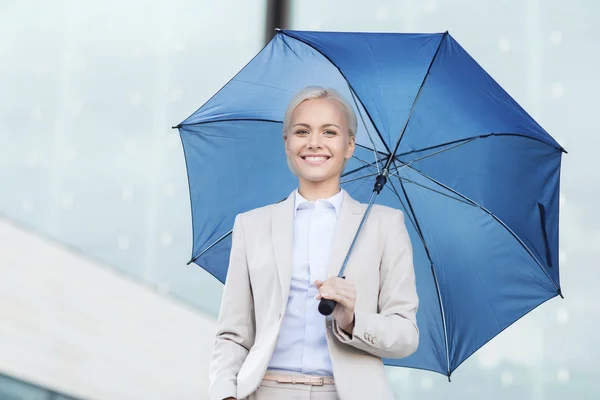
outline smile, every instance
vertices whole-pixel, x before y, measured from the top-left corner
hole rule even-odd
[[[309,164],[318,165],[323,163],[327,161],[330,157],[328,156],[301,156],[302,159]]]

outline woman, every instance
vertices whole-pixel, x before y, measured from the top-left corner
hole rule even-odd
[[[381,358],[402,358],[416,351],[419,336],[416,321],[418,302],[415,284],[411,245],[401,211],[382,206],[374,206],[360,234],[342,280],[337,275],[366,208],[340,189],[340,175],[355,149],[356,117],[352,109],[336,91],[310,86],[297,94],[290,104],[284,118],[283,139],[290,169],[298,178],[299,186],[285,201],[237,215],[234,226],[230,262],[218,322],[214,353],[210,369],[211,399],[343,399],[394,399]],[[338,303],[331,316],[323,317],[317,309],[320,298],[333,299]]]

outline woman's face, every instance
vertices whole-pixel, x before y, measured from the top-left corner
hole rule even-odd
[[[299,179],[313,183],[339,183],[345,160],[349,159],[354,151],[354,137],[350,138],[348,126],[342,107],[338,102],[330,99],[311,99],[301,103],[292,113],[287,134],[285,138],[285,149],[291,165]]]

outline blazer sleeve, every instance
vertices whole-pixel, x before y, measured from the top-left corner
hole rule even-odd
[[[229,397],[237,397],[237,375],[255,339],[255,327],[254,304],[247,263],[242,215],[237,215],[235,221],[232,234],[232,242],[229,265],[217,325],[217,329],[212,359],[210,366],[210,399],[219,400]]]
[[[419,339],[419,333],[416,321],[416,316],[418,304],[411,242],[404,221],[404,214],[399,210],[394,210],[385,240],[382,258],[380,266],[380,281],[378,305],[378,313],[355,311],[355,323],[351,336],[343,330],[333,321],[333,331],[335,335],[341,342],[383,358],[401,358],[409,356],[417,350]]]

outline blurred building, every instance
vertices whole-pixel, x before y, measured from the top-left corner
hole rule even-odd
[[[147,287],[104,265],[3,219],[0,226],[0,373],[0,399],[30,400],[103,399],[117,400],[152,399],[201,399],[206,397],[208,386],[208,365],[214,328],[214,321],[186,305]]]

